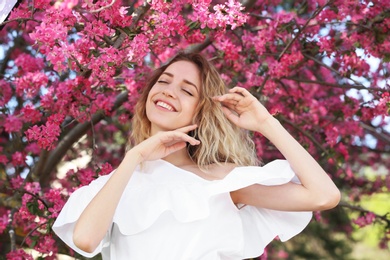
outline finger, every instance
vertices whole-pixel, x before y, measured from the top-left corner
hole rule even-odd
[[[231,93],[236,93],[242,95],[243,97],[247,97],[247,96],[251,95],[249,91],[244,88],[240,87],[234,87],[228,91]]]
[[[177,142],[179,143],[175,143],[171,145],[168,147],[167,148],[167,153],[169,154],[177,151],[186,147],[186,142]]]
[[[191,125],[183,127],[177,129],[175,130],[183,133],[187,133],[197,128],[198,126],[196,124],[192,124],[194,125]]]
[[[237,124],[238,120],[239,120],[239,116],[230,109],[226,107],[222,107],[223,112],[228,119],[229,120],[235,124]]]
[[[229,102],[235,101],[236,103],[240,101],[242,98],[242,96],[238,94],[234,93],[228,93],[220,96],[216,96],[212,98],[215,100],[220,102],[224,102],[231,101]]]
[[[226,100],[224,101],[219,102],[223,105],[221,106],[225,106],[230,108],[233,109],[237,106],[237,105],[239,102],[235,100]]]
[[[238,114],[237,103],[222,103],[222,108],[228,108],[229,110],[233,112],[234,110],[234,113]]]
[[[169,143],[186,142],[190,143],[192,145],[196,145],[200,144],[200,141],[190,136],[185,133],[180,132],[176,131],[170,131],[172,132],[168,132],[164,133],[163,137],[161,140],[165,143]]]

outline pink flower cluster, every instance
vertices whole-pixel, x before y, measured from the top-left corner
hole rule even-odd
[[[32,255],[31,255],[27,253],[22,249],[18,249],[10,252],[6,254],[7,260],[34,260]]]
[[[225,4],[218,4],[213,7],[214,12],[210,12],[209,8],[212,0],[202,0],[192,4],[193,13],[190,17],[191,20],[200,22],[200,26],[202,29],[207,28],[213,29],[220,28],[224,31],[228,25],[233,30],[237,27],[243,25],[246,21],[248,17],[246,13],[245,15],[242,11],[244,9],[239,1],[232,0],[228,0]]]
[[[9,223],[9,219],[8,217],[10,213],[10,211],[8,211],[4,213],[0,218],[0,234],[3,233],[3,232],[7,227]]]
[[[356,219],[352,220],[354,221],[352,222],[360,227],[364,227],[374,222],[376,218],[375,214],[371,212],[367,212],[369,213],[366,213]]]
[[[45,125],[39,126],[35,125],[29,129],[25,132],[26,136],[30,142],[33,141],[37,141],[40,148],[49,150],[53,149],[56,145],[56,143],[60,134],[60,129],[59,125],[51,122],[47,122]]]

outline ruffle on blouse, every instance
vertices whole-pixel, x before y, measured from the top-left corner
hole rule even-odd
[[[312,212],[298,211],[291,212],[289,211],[280,211],[245,205],[242,206],[239,212],[242,223],[244,239],[244,258],[260,256],[263,252],[265,247],[276,237],[284,242],[301,232],[308,224],[312,217]],[[267,186],[273,186],[285,184],[289,182],[300,184],[298,177],[295,174],[287,160],[275,160],[261,167],[250,166],[246,167],[237,167],[220,183],[216,183],[212,190],[214,194],[232,191],[247,187],[253,184],[259,184]]]
[[[158,160],[145,163],[142,169],[134,173],[122,196],[113,219],[122,234],[127,235],[133,235],[148,229],[164,212],[170,212],[178,221],[185,223],[205,219],[210,215],[210,200],[215,196],[256,184],[269,185],[280,185],[291,181],[299,182],[287,161],[283,160],[276,160],[261,167],[237,167],[221,180],[208,181],[190,172],[181,169],[163,160]],[[278,211],[246,206],[237,211],[240,215],[244,239],[244,257],[254,257],[260,255],[267,244],[277,236],[283,241],[287,240],[302,231],[311,219],[311,212],[292,212]],[[71,233],[74,227],[68,228],[76,222],[83,210],[111,176],[104,176],[92,182],[89,186],[82,187],[73,193],[53,226],[54,231],[70,246],[78,251],[73,244]],[[91,256],[100,251],[104,243],[102,243]]]

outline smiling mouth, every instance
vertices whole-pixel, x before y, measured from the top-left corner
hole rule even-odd
[[[166,109],[170,111],[175,112],[176,110],[170,105],[162,101],[157,101],[156,104],[158,106]]]

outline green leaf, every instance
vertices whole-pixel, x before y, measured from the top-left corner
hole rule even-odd
[[[383,62],[390,62],[390,53],[385,53],[387,54],[384,54],[383,58]]]
[[[34,201],[28,202],[26,205],[29,212],[34,215],[39,215],[40,212],[41,214],[38,203],[35,199]]]

